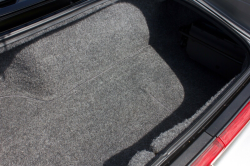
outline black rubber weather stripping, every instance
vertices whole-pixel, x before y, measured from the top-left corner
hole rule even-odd
[[[5,1],[1,1],[0,4],[0,8],[2,8],[13,4],[17,1],[15,0],[3,0]]]
[[[117,2],[114,0],[89,0],[75,5],[69,8],[63,9],[43,17],[41,17],[31,22],[24,24],[20,27],[6,31],[2,33],[0,33],[0,48],[4,47],[9,44],[13,43],[24,38],[36,33],[44,29],[48,28],[61,22],[65,20],[73,17],[94,7],[105,3],[110,1],[111,2]]]
[[[30,7],[26,9],[20,10],[18,10],[13,13],[8,9],[8,11],[6,10],[4,10],[8,12],[5,13],[4,11],[3,15],[1,11],[1,16],[0,21],[10,18],[17,15],[21,14],[30,10],[35,9],[39,7],[41,7],[47,4],[51,4],[49,3],[57,1],[55,0],[49,0],[47,1],[41,2]]]

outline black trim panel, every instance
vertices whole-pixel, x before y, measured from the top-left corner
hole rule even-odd
[[[225,110],[211,125],[206,131],[206,132],[212,136],[216,136],[230,120],[239,110],[249,98],[250,96],[250,82],[243,90]]]
[[[90,1],[83,2],[71,7],[72,8],[63,9],[55,12],[47,16],[42,17],[35,20],[29,23],[27,23],[18,27],[14,29],[9,30],[2,33],[0,33],[0,48],[12,43],[13,43],[24,38],[36,33],[44,29],[48,28],[61,22],[65,20],[75,16],[94,7],[102,4],[109,1],[113,2],[116,0],[88,0]]]
[[[204,133],[206,132],[202,133],[200,137],[196,138],[198,139],[190,145],[192,146],[190,146],[179,156],[178,157],[172,164],[169,165],[174,166],[182,166],[186,165],[205,147],[212,139],[212,137],[206,133]]]

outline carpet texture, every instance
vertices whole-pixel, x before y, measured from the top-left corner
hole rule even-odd
[[[150,150],[149,151],[143,150],[139,152],[138,152],[133,156],[129,162],[129,166],[142,166],[148,164],[151,160],[153,158],[156,156],[175,139],[176,139],[178,135],[182,133],[185,129],[190,129],[190,125],[196,121],[198,117],[205,113],[208,108],[214,105],[213,104],[220,98],[223,93],[223,92],[227,91],[230,85],[234,83],[234,81],[239,76],[237,76],[228,83],[209,100],[198,110],[197,109],[196,113],[189,118],[184,120],[184,121],[176,125],[172,128],[162,133],[156,138],[153,140],[150,146]]]
[[[129,166],[142,166],[146,165],[149,161],[155,157],[155,154],[153,152],[149,152],[149,151],[144,150],[142,151],[135,154],[135,155],[130,161],[128,165]]]
[[[138,151],[149,150],[151,142],[163,132],[172,128],[184,120],[189,118],[227,82],[220,77],[188,58],[185,52],[179,45],[180,37],[178,33],[178,27],[190,23],[198,18],[196,14],[181,6],[171,1],[164,2],[135,0],[137,1],[123,1],[102,9],[94,14],[73,21],[68,19],[69,24],[54,29],[29,41],[7,50],[0,55],[0,152],[0,165],[127,165],[129,161]],[[153,157],[150,152],[149,156]]]
[[[164,132],[165,133],[161,133],[160,136],[153,140],[151,144],[151,150],[156,154],[160,152],[162,150],[175,138],[182,132],[204,112],[210,106],[218,99],[222,93],[226,91],[226,90],[233,81],[234,79],[227,84],[215,95],[209,100],[191,117],[178,124],[169,130]]]

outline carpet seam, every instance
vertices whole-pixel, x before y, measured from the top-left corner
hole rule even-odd
[[[47,100],[39,99],[31,97],[26,96],[12,95],[4,96],[0,96],[0,99],[9,98],[20,98],[29,99],[41,102],[48,102],[56,100],[61,98],[66,95],[70,93],[74,90],[81,85],[85,83],[87,83],[92,80],[102,75],[116,66],[120,63],[130,58],[132,58],[140,53],[147,48],[151,46],[148,43],[148,45],[140,49],[134,54],[132,56],[126,57],[114,64],[113,65],[102,72],[85,81],[80,82],[73,87],[72,89],[65,93],[57,97],[55,97],[51,99]]]

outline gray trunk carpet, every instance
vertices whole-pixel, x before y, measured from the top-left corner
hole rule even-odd
[[[189,59],[179,44],[178,28],[195,20],[197,15],[171,1],[161,3],[153,1],[134,1],[132,2],[120,2],[103,9],[96,13],[69,23],[21,45],[6,51],[0,55],[0,165],[127,165],[132,156],[142,150],[148,150],[153,139],[165,131],[193,115],[200,107],[226,83],[222,78]]]

